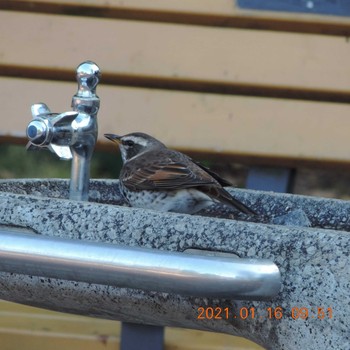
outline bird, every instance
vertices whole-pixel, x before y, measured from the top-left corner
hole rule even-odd
[[[119,146],[123,164],[119,178],[119,184],[122,195],[131,207],[151,209],[166,212],[172,212],[190,214],[194,214],[215,204],[219,204],[239,211],[247,215],[257,215],[254,211],[231,195],[223,188],[232,184],[230,183],[206,167],[193,160],[188,156],[178,151],[167,148],[162,142],[147,134],[140,132],[134,132],[121,136],[114,134],[103,134],[106,138]]]

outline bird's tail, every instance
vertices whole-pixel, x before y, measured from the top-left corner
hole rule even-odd
[[[257,216],[258,214],[253,210],[244,204],[240,201],[236,199],[228,192],[223,188],[222,188],[215,186],[210,186],[212,187],[207,187],[206,190],[207,194],[214,199],[224,204],[229,207],[236,209],[245,214]]]

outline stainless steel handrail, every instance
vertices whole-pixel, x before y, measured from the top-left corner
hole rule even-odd
[[[226,297],[240,299],[258,300],[271,298],[277,295],[281,286],[279,269],[273,262],[263,259],[243,259],[207,256],[157,250],[145,248],[124,247],[111,244],[49,237],[32,234],[27,234],[1,229],[0,234],[0,271],[46,277],[131,288],[152,291],[173,293],[183,295],[211,297]]]

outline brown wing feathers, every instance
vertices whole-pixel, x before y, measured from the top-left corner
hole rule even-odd
[[[149,164],[137,164],[137,159],[133,162],[125,164],[123,168],[123,184],[129,189],[138,191],[145,190],[172,190],[180,188],[197,188],[211,197],[229,206],[234,207],[247,214],[255,214],[254,212],[239,201],[233,198],[222,186],[227,186],[231,184],[218,175],[202,165],[195,163],[188,157],[173,150],[172,159],[162,157],[161,154],[157,157],[151,158],[160,160]]]
[[[154,164],[146,170],[143,168],[139,168],[135,171],[131,172],[129,170],[124,176],[124,185],[135,190],[144,190],[165,189],[171,190],[171,189],[195,187],[201,185],[206,185],[213,184],[216,182],[208,175],[201,177],[197,176],[189,169],[180,164],[169,164],[165,165],[159,164]]]

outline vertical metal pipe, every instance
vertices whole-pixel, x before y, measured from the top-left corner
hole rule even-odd
[[[73,110],[79,112],[78,117],[72,122],[73,134],[73,141],[71,146],[72,154],[71,181],[70,182],[70,199],[88,201],[88,196],[90,173],[90,165],[93,152],[97,138],[98,129],[97,120],[97,115],[100,105],[100,101],[96,93],[96,87],[100,78],[100,69],[96,64],[90,61],[87,61],[78,66],[77,71],[78,92],[72,97],[72,106]]]
[[[69,199],[74,200],[83,201],[87,201],[88,199],[89,190],[90,170],[91,157],[87,154],[83,155],[77,152],[72,152],[73,157],[72,159],[70,184]]]

